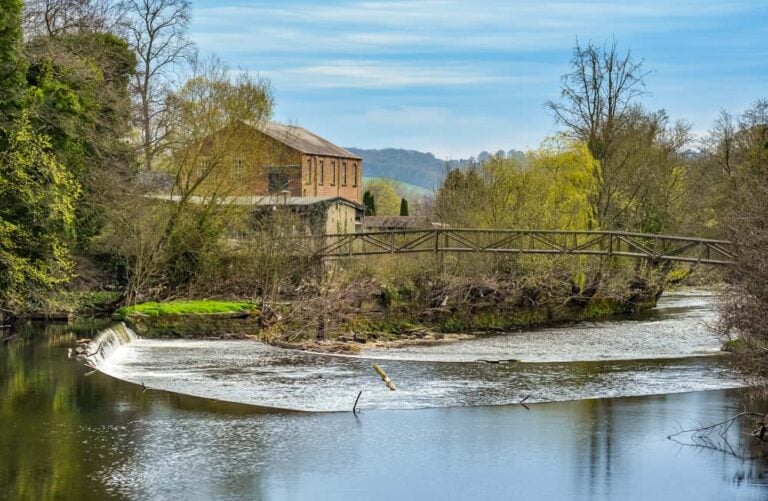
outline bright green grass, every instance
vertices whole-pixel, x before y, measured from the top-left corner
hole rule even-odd
[[[125,307],[118,309],[116,313],[123,318],[133,313],[137,313],[150,316],[169,315],[223,313],[237,312],[254,308],[257,304],[250,302],[226,301],[204,300],[178,300],[159,303],[155,302],[149,302]]]

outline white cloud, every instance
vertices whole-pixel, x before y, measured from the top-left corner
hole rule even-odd
[[[481,71],[476,67],[459,65],[443,65],[437,62],[427,64],[415,63],[386,63],[379,61],[335,60],[320,64],[279,70],[269,73],[276,82],[283,82],[287,85],[298,84],[302,87],[325,88],[384,88],[434,86],[457,86],[531,81],[529,77],[514,78]]]

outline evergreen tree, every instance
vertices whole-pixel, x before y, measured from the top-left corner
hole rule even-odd
[[[375,200],[373,194],[369,191],[365,191],[363,198],[363,203],[366,209],[364,214],[367,216],[375,216],[376,214]]]
[[[400,212],[400,216],[409,216],[409,209],[407,200],[404,198],[401,199]]]

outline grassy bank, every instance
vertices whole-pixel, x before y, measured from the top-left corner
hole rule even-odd
[[[115,316],[120,319],[125,319],[132,315],[142,315],[152,317],[156,317],[168,315],[193,315],[227,313],[234,313],[251,310],[257,307],[257,303],[246,301],[197,300],[176,300],[165,302],[148,302],[120,308],[115,312]]]

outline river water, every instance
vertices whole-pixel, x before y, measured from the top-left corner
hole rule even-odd
[[[279,352],[254,343],[134,341],[116,344],[99,364],[114,376],[92,371],[66,355],[75,337],[94,337],[105,325],[32,325],[21,328],[15,340],[0,349],[0,499],[683,499],[765,499],[768,495],[768,464],[763,460],[743,460],[729,454],[679,445],[665,437],[693,421],[715,422],[739,412],[746,401],[726,357],[713,354],[719,340],[706,326],[713,320],[712,298],[699,292],[666,296],[655,313],[641,320],[582,325],[486,337],[459,345],[372,352],[362,359]],[[396,392],[387,391],[370,367],[379,362],[399,386]],[[348,412],[360,388],[362,414],[356,417]],[[484,405],[515,402],[531,394],[529,410],[519,405]],[[475,360],[522,359],[518,364],[491,364]],[[345,412],[270,411],[264,407]],[[742,428],[731,429],[737,451]],[[579,337],[595,347],[590,351],[580,346]],[[659,340],[655,349],[639,341]],[[148,390],[127,381],[144,382]],[[214,398],[258,404],[229,403]]]
[[[311,411],[350,411],[359,392],[363,392],[358,406],[363,409],[406,409],[510,404],[528,397],[528,403],[611,397],[647,395],[739,387],[741,382],[720,350],[721,341],[711,327],[715,319],[710,293],[691,291],[664,297],[656,310],[641,320],[588,323],[484,336],[475,340],[427,347],[367,350],[357,356],[331,356],[282,350],[251,341],[137,340],[117,347],[99,365],[100,370],[117,378],[145,386],[209,398],[287,409]],[[373,362],[382,366],[398,387],[390,392],[372,369]],[[520,362],[492,363],[512,359]]]

